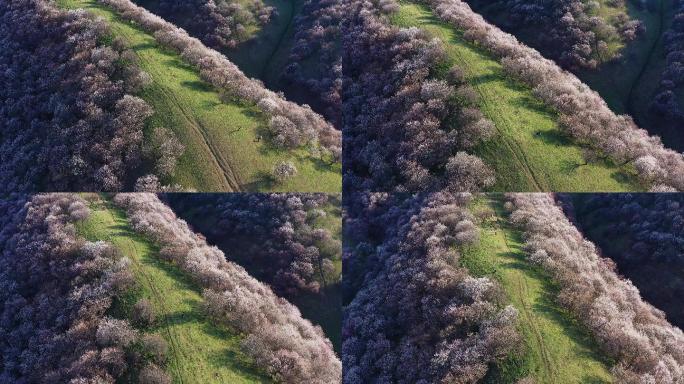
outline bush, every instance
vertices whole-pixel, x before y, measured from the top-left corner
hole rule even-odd
[[[171,384],[172,382],[170,376],[157,366],[153,364],[149,364],[140,371],[138,378],[138,383],[143,384]]]
[[[141,299],[133,306],[132,317],[133,323],[137,326],[143,328],[149,327],[154,324],[156,318],[153,307],[149,301],[145,299]]]
[[[288,161],[281,161],[274,166],[273,172],[273,176],[275,180],[281,183],[297,175],[298,172],[297,169],[292,162]]]
[[[167,360],[168,346],[165,340],[160,336],[156,334],[149,334],[143,336],[141,341],[144,354],[156,364],[162,366],[166,363]]]

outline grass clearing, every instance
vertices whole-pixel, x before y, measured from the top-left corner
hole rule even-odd
[[[201,292],[179,268],[158,258],[156,247],[143,237],[133,232],[123,212],[95,195],[89,195],[91,216],[77,227],[79,234],[92,241],[101,240],[110,242],[132,261],[132,267],[137,283],[136,289],[127,297],[115,303],[114,312],[126,316],[139,298],[146,298],[152,303],[157,317],[157,325],[151,331],[160,335],[169,343],[169,364],[167,370],[173,377],[175,383],[265,383],[270,381],[256,370],[249,358],[242,353],[239,348],[240,336],[225,328],[213,326],[203,315],[200,307],[202,302]]]
[[[461,32],[436,18],[426,5],[401,0],[399,12],[392,16],[391,23],[403,27],[418,27],[443,41],[449,64],[459,65],[465,72],[466,80],[480,95],[479,107],[485,115],[493,121],[497,128],[497,135],[491,140],[478,146],[474,152],[495,170],[498,183],[491,189],[499,191],[623,191],[644,189],[635,180],[634,171],[628,167],[617,167],[607,162],[598,162],[585,165],[582,149],[561,133],[555,113],[534,97],[529,88],[505,75],[502,66],[485,51],[463,40]]]
[[[521,233],[508,225],[501,195],[481,195],[471,204],[470,210],[477,217],[480,230],[480,242],[476,245],[461,248],[462,265],[466,267],[476,276],[488,276],[500,282],[510,302],[519,312],[519,331],[523,337],[525,354],[513,355],[491,370],[485,382],[490,383],[511,383],[522,377],[530,376],[538,383],[611,383],[608,361],[597,352],[597,347],[585,330],[566,312],[555,303],[554,298],[557,288],[543,271],[528,262],[522,249]]]
[[[123,37],[140,59],[140,67],[151,75],[153,83],[139,94],[156,110],[144,133],[149,137],[154,127],[161,126],[171,129],[186,146],[185,152],[179,160],[175,177],[164,182],[177,183],[187,189],[203,191],[309,191],[338,192],[341,188],[341,164],[327,164],[304,149],[285,151],[272,148],[265,141],[255,142],[257,135],[263,136],[267,121],[255,106],[221,103],[218,91],[200,78],[198,71],[183,61],[178,54],[158,45],[151,35],[143,31],[133,24],[123,20],[112,10],[94,0],[57,0],[60,6],[71,9],[84,8],[108,21],[113,35]],[[280,161],[292,161],[298,169],[298,175],[280,184],[274,183],[270,175],[274,165]]]

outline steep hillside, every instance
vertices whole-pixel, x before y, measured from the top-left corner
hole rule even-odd
[[[164,199],[179,217],[187,221],[192,227],[206,236],[208,242],[217,246],[230,256],[230,260],[241,265],[253,276],[270,285],[275,292],[297,306],[304,317],[321,326],[338,351],[340,346],[342,261],[341,256],[341,211],[339,195],[311,194],[175,194],[163,194]]]
[[[474,275],[480,277],[487,276],[500,282],[507,298],[519,312],[518,329],[523,336],[524,344],[523,353],[514,353],[490,371],[484,383],[511,383],[523,377],[532,378],[535,383],[572,383],[579,382],[604,383],[612,382],[608,360],[601,352],[586,330],[565,310],[555,302],[554,295],[558,288],[548,274],[527,261],[523,246],[521,233],[508,223],[508,216],[503,207],[503,196],[494,194],[478,197],[470,206],[470,210],[477,219],[480,241],[475,245],[463,247],[461,263]]]
[[[676,194],[632,194],[626,195],[593,194],[589,195],[563,195],[563,200],[567,203],[566,210],[586,237],[602,248],[602,254],[615,262],[620,273],[633,281],[648,301],[665,312],[669,321],[681,328],[684,328],[684,308],[680,299],[684,291],[684,239],[681,235],[684,231],[684,197]]]
[[[131,266],[136,282],[131,292],[113,304],[112,314],[130,319],[135,311],[134,306],[140,299],[149,300],[157,319],[147,332],[160,335],[166,340],[169,346],[168,359],[168,370],[176,383],[252,383],[271,382],[268,378],[254,366],[254,362],[240,351],[240,342],[245,338],[234,330],[216,326],[203,313],[202,289],[191,281],[179,268],[159,257],[159,249],[144,237],[134,233],[124,213],[105,199],[89,195],[91,214],[88,219],[77,226],[78,232],[90,241],[109,241],[126,257],[132,261]]]
[[[275,148],[260,137],[268,136],[269,123],[266,115],[251,102],[237,98],[226,100],[219,90],[202,80],[198,71],[176,53],[160,46],[150,34],[122,19],[108,7],[91,0],[59,0],[62,6],[72,8],[84,8],[106,18],[114,37],[120,37],[133,49],[140,61],[140,65],[152,78],[152,83],[140,95],[156,109],[146,133],[158,126],[163,126],[174,131],[186,148],[184,155],[179,160],[175,177],[168,182],[180,184],[184,188],[208,191],[268,190],[331,191],[339,190],[340,180],[339,165],[330,163],[313,154],[307,149],[284,150]],[[290,161],[299,170],[297,175],[281,183],[275,181],[271,176],[275,165],[283,161]]]
[[[609,161],[600,161],[587,164],[583,156],[583,149],[560,131],[557,114],[533,95],[531,89],[508,76],[499,62],[488,52],[462,39],[462,32],[438,20],[426,5],[402,0],[399,10],[392,18],[392,22],[401,27],[417,27],[425,31],[431,36],[440,38],[444,42],[448,63],[457,64],[465,71],[466,81],[476,89],[480,97],[480,107],[485,115],[493,121],[496,127],[496,134],[488,141],[475,148],[475,153],[496,171],[497,184],[491,189],[498,191],[606,191],[636,190],[640,188],[629,167],[617,167]]]

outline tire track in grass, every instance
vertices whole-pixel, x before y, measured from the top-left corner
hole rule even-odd
[[[556,375],[556,371],[546,343],[540,329],[540,325],[537,320],[537,317],[532,314],[531,309],[531,304],[529,301],[529,286],[527,280],[518,270],[515,277],[518,289],[518,297],[520,298],[523,316],[533,332],[536,343],[541,354],[543,371],[546,378],[553,379]],[[508,241],[507,232],[508,228],[503,228],[498,215],[495,221],[495,225],[497,232],[501,231],[501,237],[506,248],[507,254],[512,256],[516,253],[512,248]],[[496,201],[490,198],[487,203],[496,213]]]
[[[161,308],[164,314],[170,313],[164,302],[163,295],[157,289],[149,275],[145,273],[144,268],[138,257],[141,253],[138,249],[133,241],[128,238],[118,238],[115,240],[110,237],[109,241],[119,247],[128,249],[130,257],[126,256],[134,264],[136,274],[143,277],[150,291],[153,295],[153,300],[155,301],[157,308]],[[180,353],[179,342],[174,332],[171,332],[168,320],[164,315],[164,331],[167,335],[171,345],[173,359],[177,359]],[[110,202],[102,200],[102,207],[105,212],[108,226],[114,228],[118,225],[117,220],[112,213],[113,208]],[[183,376],[180,370],[180,365],[176,360],[176,364],[170,364],[176,371],[176,378],[183,384]]]
[[[468,208],[476,219],[480,234],[480,243],[460,249],[463,264],[475,277],[488,277],[500,283],[507,298],[507,303],[513,305],[518,311],[518,329],[522,337],[521,344],[525,346],[524,351],[508,360],[502,361],[487,383],[514,382],[523,377],[530,377],[540,384],[566,384],[582,382],[603,383],[612,382],[608,362],[583,328],[576,323],[556,302],[552,297],[555,287],[550,277],[528,260],[520,238],[521,234],[509,221],[503,205],[503,195],[479,195]]]
[[[195,118],[191,112],[186,111],[185,107],[179,102],[173,94],[169,92],[163,86],[159,87],[167,98],[174,103],[188,124],[197,135],[202,138],[203,143],[208,150],[216,167],[222,171],[223,181],[228,187],[228,192],[240,192],[241,189],[239,180],[232,168],[230,161],[226,160],[222,152],[216,148],[212,141],[208,137],[205,126],[199,120]]]

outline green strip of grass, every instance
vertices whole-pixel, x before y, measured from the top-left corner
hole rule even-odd
[[[160,334],[169,343],[169,365],[167,369],[176,383],[265,383],[270,381],[258,372],[253,365],[252,361],[239,350],[240,336],[224,328],[214,326],[202,313],[201,306],[202,300],[201,291],[179,268],[158,258],[157,249],[146,239],[133,232],[123,212],[97,197],[92,197],[90,206],[92,213],[86,221],[79,224],[77,229],[80,235],[91,241],[101,240],[110,242],[132,261],[132,268],[136,281],[136,287],[130,295],[114,305],[115,313],[126,315],[130,313],[132,306],[143,297],[151,302],[157,316],[157,324],[152,332]]]
[[[167,182],[179,184],[188,189],[203,191],[311,191],[338,192],[341,188],[341,164],[328,164],[304,150],[284,151],[271,148],[265,141],[255,142],[257,135],[265,136],[266,119],[254,105],[225,104],[220,101],[218,92],[200,78],[198,72],[182,60],[179,55],[158,45],[153,37],[132,24],[121,19],[110,9],[92,0],[57,0],[60,6],[71,9],[84,8],[107,20],[113,35],[124,38],[140,59],[140,67],[151,75],[154,82],[140,94],[156,111],[146,129],[146,137],[157,125],[173,130],[186,147],[185,153],[180,157],[175,177]],[[283,160],[293,162],[299,171],[298,175],[281,184],[274,183],[270,176],[273,166]]]
[[[467,82],[480,94],[479,107],[485,115],[493,121],[497,129],[497,136],[476,148],[474,152],[496,171],[497,182],[493,191],[618,191],[644,189],[635,182],[633,171],[626,167],[619,168],[606,162],[598,162],[585,165],[581,148],[563,135],[559,128],[555,113],[535,98],[529,88],[505,75],[501,64],[485,51],[465,41],[461,32],[436,18],[427,6],[405,0],[400,2],[400,11],[390,18],[393,24],[403,27],[418,27],[443,41],[449,65],[457,65],[464,70]]]
[[[490,383],[512,383],[520,378],[530,376],[539,384],[546,383],[607,383],[612,381],[608,368],[609,364],[599,352],[596,345],[585,330],[554,302],[554,298],[557,288],[541,269],[530,264],[526,259],[522,246],[521,234],[508,225],[501,194],[477,197],[470,208],[479,221],[480,240],[477,245],[461,248],[461,263],[477,276],[488,276],[500,282],[509,300],[519,312],[519,331],[523,337],[525,354],[512,355],[491,370],[485,382]]]

